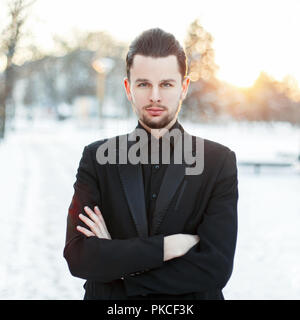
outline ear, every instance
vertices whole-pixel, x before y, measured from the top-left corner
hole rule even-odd
[[[132,101],[132,99],[130,87],[130,83],[128,78],[126,76],[124,79],[124,85],[127,97],[129,101]]]
[[[187,94],[190,81],[190,77],[188,76],[186,76],[183,81],[182,86],[182,88],[181,99],[184,100]]]

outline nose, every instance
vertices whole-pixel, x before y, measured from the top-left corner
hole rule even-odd
[[[150,94],[150,102],[153,103],[159,103],[161,102],[161,98],[159,89],[154,87],[153,85],[153,87]]]

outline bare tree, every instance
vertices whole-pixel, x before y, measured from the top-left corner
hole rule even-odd
[[[12,98],[13,89],[14,85],[14,75],[13,60],[17,51],[20,41],[23,36],[23,31],[24,25],[28,17],[27,13],[29,8],[36,0],[12,0],[7,2],[9,22],[5,29],[1,32],[0,45],[1,49],[6,57],[6,65],[4,70],[3,79],[4,84],[2,89],[0,93],[0,140],[4,138],[5,134],[6,114],[6,109],[9,102]]]

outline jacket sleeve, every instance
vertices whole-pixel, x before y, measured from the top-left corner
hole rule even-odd
[[[194,246],[183,256],[164,262],[163,266],[132,276],[126,276],[124,280],[125,289],[128,296],[133,296],[143,294],[171,294],[176,295],[194,292],[203,292],[215,289],[222,289],[226,284],[230,277],[232,272],[234,255],[236,245],[237,231],[237,204],[238,198],[236,158],[234,152],[229,150],[225,158],[223,166],[219,173],[210,199],[204,213],[203,218],[197,228],[197,233],[201,240]]]
[[[78,231],[75,226],[79,225],[87,227],[79,218],[79,213],[85,214],[84,206],[89,206],[92,210],[96,204],[101,210],[101,193],[93,161],[88,146],[84,149],[79,165],[74,186],[74,194],[68,211],[67,224],[66,241],[64,251],[64,257],[68,264],[70,271],[73,276],[89,280],[97,280],[103,282],[109,282],[113,280],[122,278],[123,276],[143,269],[160,267],[163,263],[163,235],[157,235],[147,238],[113,239],[112,240],[95,237],[87,237]]]

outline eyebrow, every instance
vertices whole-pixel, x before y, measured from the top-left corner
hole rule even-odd
[[[138,78],[135,82],[135,83],[142,82],[152,82],[147,79]],[[161,82],[175,82],[176,84],[176,80],[172,79],[165,79],[160,81]]]

